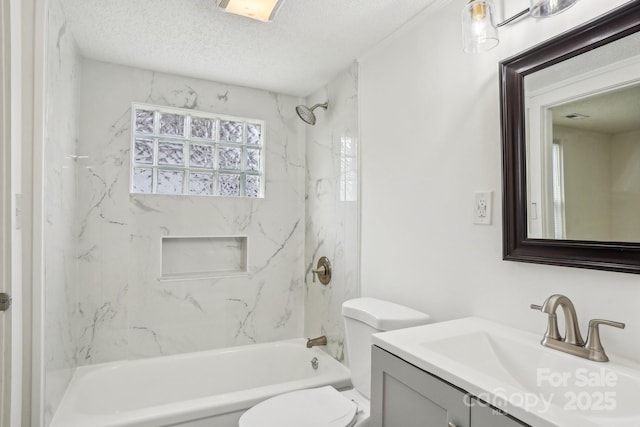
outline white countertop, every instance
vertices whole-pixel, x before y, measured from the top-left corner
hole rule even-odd
[[[611,355],[611,361],[606,363],[590,361],[542,346],[540,341],[544,333],[534,334],[477,317],[461,319],[381,333],[373,335],[373,344],[501,409],[513,416],[535,427],[640,427],[640,365],[620,361]]]

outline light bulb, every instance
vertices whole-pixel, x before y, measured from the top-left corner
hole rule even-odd
[[[495,47],[499,42],[497,28],[494,23],[493,16],[493,4],[488,0],[471,0],[462,11],[463,17],[462,23],[463,27],[463,50],[468,53],[475,53],[489,50]]]

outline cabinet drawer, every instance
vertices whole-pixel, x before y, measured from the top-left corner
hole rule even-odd
[[[487,405],[480,402],[474,398],[473,404],[471,408],[471,417],[472,427],[531,427],[529,425],[519,421]]]

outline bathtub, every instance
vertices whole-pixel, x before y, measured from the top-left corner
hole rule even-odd
[[[221,349],[217,350],[129,361],[122,361],[83,367],[77,369],[55,414],[50,427],[148,427],[170,426],[191,427],[237,427],[240,415],[258,402],[287,391],[330,385],[342,390],[351,386],[348,369],[318,348],[306,349],[304,339],[290,340]],[[317,369],[313,369],[311,361],[314,357],[318,359]]]

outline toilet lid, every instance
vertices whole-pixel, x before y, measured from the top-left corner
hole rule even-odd
[[[356,417],[357,411],[357,406],[331,386],[327,386],[319,388],[303,390],[287,393],[271,398],[256,405],[243,414],[239,421],[239,427],[348,427],[352,425]]]

